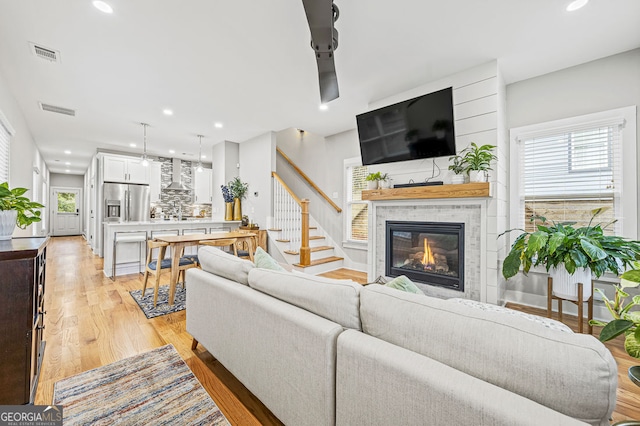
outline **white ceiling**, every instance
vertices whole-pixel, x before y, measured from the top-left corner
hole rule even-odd
[[[171,148],[183,159],[196,159],[198,150],[197,134],[203,134],[203,152],[209,154],[212,145],[223,140],[241,142],[268,131],[296,127],[324,136],[355,128],[355,115],[366,110],[368,103],[497,58],[506,80],[510,83],[640,47],[640,0],[592,0],[581,10],[571,13],[564,11],[570,0],[393,0],[336,0],[342,14],[336,24],[341,39],[335,58],[341,98],[330,103],[328,111],[320,111],[316,64],[309,43],[309,31],[301,0],[233,1],[195,0],[106,0],[115,10],[110,16],[97,11],[89,0],[0,0],[0,73],[20,105],[33,136],[51,172],[84,173],[97,148],[142,153],[142,122],[148,123],[148,153],[166,156]],[[50,63],[30,53],[29,41],[61,52],[61,63]],[[75,118],[39,110],[38,101],[77,110]],[[173,109],[174,116],[163,116],[163,108]],[[213,128],[214,121],[225,123],[222,129]]]

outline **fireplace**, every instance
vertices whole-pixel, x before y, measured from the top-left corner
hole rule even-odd
[[[386,221],[386,244],[385,275],[393,277],[405,275],[412,280],[427,284],[440,286],[460,291],[464,291],[464,223],[424,222]]]

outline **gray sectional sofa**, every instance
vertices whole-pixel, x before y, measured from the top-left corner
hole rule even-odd
[[[286,425],[568,425],[581,424],[606,425],[615,405],[617,382],[616,363],[607,349],[593,336],[574,333],[560,323],[490,305],[457,299],[443,300],[403,292],[378,285],[362,286],[351,281],[333,280],[302,274],[254,268],[252,263],[226,254],[216,248],[204,247],[198,253],[203,270],[187,270],[186,330],[272,411]]]

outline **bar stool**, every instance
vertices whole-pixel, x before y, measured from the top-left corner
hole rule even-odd
[[[199,245],[209,246],[222,248],[226,247],[230,247],[236,257],[238,254],[236,247],[237,239],[235,238],[229,238],[225,239],[203,240],[198,242]]]
[[[112,269],[111,281],[115,281],[117,261],[117,245],[120,243],[135,243],[142,244],[145,250],[144,257],[146,257],[146,251],[147,231],[114,231],[113,246]],[[140,258],[140,245],[138,245],[138,270],[141,274],[140,270],[142,266],[142,261]]]

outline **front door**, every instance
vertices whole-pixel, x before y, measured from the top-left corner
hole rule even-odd
[[[63,189],[53,189],[52,206],[52,217],[53,221],[52,232],[53,236],[73,235],[77,235],[81,234],[80,209],[81,204],[80,195],[80,189],[73,189],[65,188]]]

